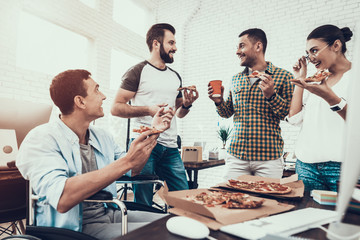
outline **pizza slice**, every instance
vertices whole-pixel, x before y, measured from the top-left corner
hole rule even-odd
[[[231,209],[249,209],[258,208],[262,206],[264,202],[264,199],[262,199],[258,201],[248,199],[244,199],[240,201],[230,201],[226,202],[226,203],[223,207]]]
[[[325,70],[321,70],[319,71],[312,76],[305,79],[306,82],[319,82],[323,81],[323,80],[328,78],[331,74],[329,71]]]
[[[247,77],[252,78],[260,78],[258,77],[265,74],[265,72],[261,72],[256,70],[254,71]]]
[[[133,129],[133,132],[136,132],[141,134],[142,133],[149,130],[153,131],[151,133],[151,134],[155,134],[163,132],[162,130],[159,130],[154,127],[150,127],[141,125],[139,129]]]
[[[190,85],[192,86],[187,86],[178,88],[177,91],[188,90],[196,91],[194,90],[196,90],[196,86],[194,85]]]
[[[305,79],[305,82],[310,83],[319,83],[325,79],[327,79],[332,73],[326,70],[321,70],[317,72],[312,76]],[[296,79],[293,79],[289,81],[291,81],[295,83],[301,83],[300,80]]]

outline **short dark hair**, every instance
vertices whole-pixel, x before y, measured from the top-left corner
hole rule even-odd
[[[343,55],[347,50],[346,45],[345,43],[350,40],[353,35],[352,31],[347,27],[345,27],[341,29],[334,25],[326,24],[328,25],[323,25],[315,29],[308,35],[307,40],[314,39],[320,39],[327,43],[328,45],[332,45],[335,41],[339,39],[341,41],[342,45],[342,51]]]
[[[169,30],[170,31],[175,35],[175,29],[172,25],[165,23],[160,23],[158,24],[154,24],[148,31],[146,35],[146,42],[149,48],[150,52],[152,51],[152,44],[155,39],[161,43],[163,42],[165,30]]]
[[[60,110],[63,115],[71,114],[74,110],[74,97],[78,95],[85,97],[87,96],[87,91],[85,88],[83,80],[90,79],[91,73],[86,70],[77,69],[75,70],[69,70],[62,72],[54,77],[50,86],[50,95],[54,103]]]
[[[267,45],[267,40],[265,32],[263,30],[256,28],[251,28],[246,30],[241,33],[240,33],[239,37],[241,37],[245,35],[248,35],[248,37],[252,43],[255,43],[259,41],[262,43],[263,47],[263,53],[265,53]]]

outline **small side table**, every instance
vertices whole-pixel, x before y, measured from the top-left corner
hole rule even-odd
[[[198,186],[198,170],[214,167],[218,166],[225,165],[225,160],[223,159],[219,160],[208,160],[200,162],[184,162],[184,165],[186,170],[189,177],[189,182],[188,180],[189,188],[190,189],[196,189]]]

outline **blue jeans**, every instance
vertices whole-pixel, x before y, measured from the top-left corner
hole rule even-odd
[[[305,163],[299,160],[297,160],[295,169],[300,181],[301,179],[304,183],[306,191],[310,191],[314,189],[320,190],[324,190],[337,191],[337,182],[340,178],[340,174],[341,162],[335,162],[331,161],[318,163]]]
[[[171,191],[184,190],[188,189],[188,184],[185,170],[184,165],[179,152],[178,148],[169,148],[159,144],[157,144],[153,150],[146,164],[142,170],[140,175],[156,174],[160,179],[165,180],[170,192]],[[134,196],[134,202],[145,204],[151,206],[153,197],[153,184],[133,184]]]

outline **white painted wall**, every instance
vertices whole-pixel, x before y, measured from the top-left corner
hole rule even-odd
[[[192,145],[194,141],[206,141],[208,146],[222,146],[216,135],[218,124],[232,124],[216,115],[214,104],[207,98],[207,85],[209,80],[222,79],[227,87],[233,75],[241,70],[235,50],[240,32],[249,28],[258,27],[266,32],[268,39],[266,58],[277,66],[290,70],[297,58],[304,54],[306,37],[317,26],[328,23],[343,27],[347,26],[353,29],[360,15],[360,0],[335,1],[331,0],[258,0],[254,1],[236,0],[185,0],[181,1],[171,0],[135,0],[139,4],[143,4],[147,7],[153,9],[157,22],[169,22],[178,30],[176,35],[178,51],[172,67],[180,73],[183,79],[184,85],[197,85],[200,93],[200,97],[187,117],[179,121],[179,131],[184,145]],[[50,102],[48,87],[53,76],[16,67],[17,29],[19,12],[23,10],[87,37],[92,41],[89,70],[100,84],[107,98],[104,104],[105,117],[95,122],[112,132],[119,143],[123,145],[125,141],[125,121],[111,116],[110,107],[116,92],[109,89],[110,79],[111,49],[121,49],[142,58],[147,58],[148,54],[145,37],[132,32],[112,20],[113,0],[97,0],[95,8],[91,8],[76,0],[0,0],[0,96],[15,99],[20,99],[41,102]],[[208,187],[221,181],[223,166],[199,171],[199,187]],[[293,151],[299,129],[282,122],[281,126],[285,143],[285,151]],[[348,56],[351,60],[352,40],[348,44],[349,52]]]

